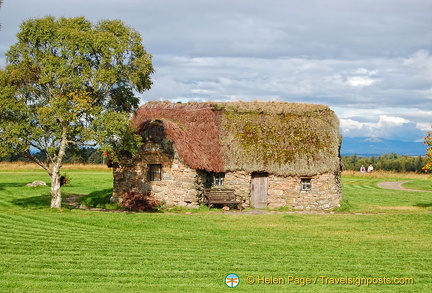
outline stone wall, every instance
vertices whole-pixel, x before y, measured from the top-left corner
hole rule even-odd
[[[271,208],[289,207],[294,210],[330,210],[338,207],[342,196],[342,192],[339,174],[333,174],[327,173],[310,177],[311,183],[311,189],[308,191],[301,191],[301,177],[281,177],[273,175],[269,175],[268,182],[268,207]],[[236,190],[236,194],[244,201],[244,206],[249,208],[250,202],[251,174],[241,171],[229,172],[225,174],[225,184],[224,188],[232,188]]]
[[[125,159],[114,167],[114,189],[112,201],[121,201],[122,195],[128,192],[143,193],[150,191],[153,198],[163,204],[170,206],[179,206],[198,207],[202,199],[203,188],[211,187],[213,174],[203,171],[191,169],[175,155],[171,156],[156,150],[144,152],[134,159]],[[268,180],[268,208],[288,207],[293,210],[330,210],[339,206],[342,194],[339,174],[326,173],[310,177],[311,187],[310,191],[301,191],[301,177],[282,177],[269,174]],[[224,188],[230,188],[235,189],[236,194],[244,203],[244,207],[250,206],[251,174],[243,171],[226,172]],[[162,164],[162,181],[149,181],[148,164]]]
[[[225,183],[224,188],[236,189],[235,190],[235,194],[240,197],[240,199],[244,202],[243,206],[245,207],[249,207],[250,206],[250,202],[251,174],[243,171],[238,171],[234,172],[229,172],[225,174]]]
[[[340,206],[339,204],[342,197],[342,193],[339,174],[333,174],[327,173],[310,177],[311,187],[310,191],[301,191],[301,177],[279,177],[271,175],[269,177],[268,204],[269,208],[276,208],[284,206],[288,206],[294,210],[330,210]]]
[[[110,201],[117,202],[121,202],[122,195],[128,192],[143,193],[150,191],[153,198],[163,204],[170,206],[183,206],[198,207],[199,201],[199,188],[198,184],[200,179],[197,171],[189,168],[177,158],[172,158],[161,153],[155,152],[151,153],[147,152],[134,159],[123,160],[117,165],[113,167],[114,181],[114,186],[113,195]],[[162,180],[158,181],[149,181],[149,164],[162,164]]]

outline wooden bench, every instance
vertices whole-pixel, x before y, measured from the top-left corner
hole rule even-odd
[[[214,188],[212,189],[208,188],[204,190],[204,195],[209,208],[214,204],[220,204],[227,205],[232,204],[237,205],[238,209],[242,210],[243,206],[242,205],[242,201],[240,201],[236,200],[234,191],[236,190],[232,189],[228,189]]]

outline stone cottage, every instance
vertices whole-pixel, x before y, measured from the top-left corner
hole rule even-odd
[[[114,189],[112,201],[121,201],[123,196],[129,192],[146,194],[159,202],[167,205],[188,206],[196,207],[203,202],[203,189],[208,188],[228,188],[235,189],[235,194],[245,207],[264,208],[288,207],[293,210],[330,210],[338,206],[342,195],[340,179],[341,164],[339,155],[341,140],[339,132],[339,120],[333,111],[324,105],[278,102],[226,102],[186,103],[150,102],[141,106],[133,116],[132,123],[143,139],[142,150],[134,157],[126,157],[113,167],[114,177]]]

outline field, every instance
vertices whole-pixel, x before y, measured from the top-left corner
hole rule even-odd
[[[430,292],[432,288],[432,192],[409,192],[377,188],[378,182],[412,180],[404,186],[411,188],[431,190],[431,177],[426,175],[378,173],[371,175],[343,174],[344,201],[341,208],[333,213],[297,213],[268,210],[259,214],[250,211],[227,213],[219,210],[183,210],[155,213],[133,213],[93,211],[68,208],[66,204],[62,211],[49,209],[49,187],[26,187],[27,183],[37,180],[48,181],[48,176],[37,168],[0,165],[0,292],[222,292],[231,290],[241,292],[349,292],[353,291],[408,292]],[[88,194],[94,198],[103,197],[112,188],[112,174],[104,168],[83,166],[66,166],[66,174],[72,181],[62,189],[65,197]],[[231,273],[238,274],[240,285],[232,290],[225,285],[225,277]]]

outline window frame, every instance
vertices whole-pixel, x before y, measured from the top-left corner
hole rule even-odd
[[[162,164],[148,164],[148,180],[151,181],[162,181]]]
[[[313,178],[309,177],[303,177],[301,178],[300,179],[300,191],[310,191],[312,188],[312,184],[311,179]]]
[[[225,180],[225,173],[221,172],[219,173],[214,173],[213,176],[213,182],[214,186],[224,186]]]

